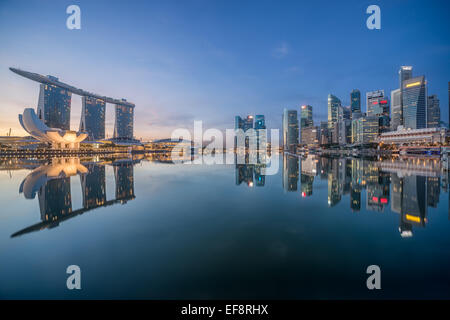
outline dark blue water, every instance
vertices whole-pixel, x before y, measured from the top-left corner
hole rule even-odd
[[[0,298],[77,298],[220,299],[224,298],[317,299],[342,298],[450,298],[450,234],[448,177],[438,160],[398,159],[377,160],[280,157],[280,169],[277,175],[263,176],[260,165],[183,165],[145,159],[63,159],[50,161],[1,161],[0,182]],[[70,264],[81,267],[81,290],[68,290],[66,269]],[[381,267],[381,290],[368,290],[366,269],[370,264]]]

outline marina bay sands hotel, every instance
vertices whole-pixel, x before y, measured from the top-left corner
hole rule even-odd
[[[10,68],[11,71],[26,78],[36,81],[40,83],[40,89],[37,110],[37,117],[39,121],[34,119],[34,110],[27,110],[31,112],[31,116],[23,120],[20,114],[19,119],[24,129],[34,136],[41,140],[51,139],[53,135],[47,134],[33,134],[37,127],[39,131],[51,131],[58,130],[59,135],[57,139],[67,137],[69,132],[73,136],[81,136],[90,141],[97,141],[105,139],[105,119],[106,103],[115,104],[115,120],[113,137],[112,141],[125,143],[135,141],[133,137],[134,111],[135,105],[123,99],[116,99],[92,93],[72,86],[62,82],[58,78],[51,76],[45,76],[35,73],[29,72],[14,68]],[[70,130],[71,94],[81,95],[82,99],[82,110],[80,124],[78,134]]]

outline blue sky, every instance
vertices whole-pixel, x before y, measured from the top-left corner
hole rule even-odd
[[[398,87],[398,70],[401,65],[413,65],[413,75],[425,75],[428,83],[429,94],[437,94],[441,102],[442,120],[448,122],[448,97],[447,84],[450,79],[450,1],[435,1],[394,0],[386,1],[216,1],[212,0],[182,1],[19,1],[0,0],[0,109],[4,115],[0,120],[0,136],[13,127],[13,134],[25,134],[18,125],[17,116],[26,107],[36,107],[39,85],[9,72],[8,67],[13,66],[39,73],[57,75],[61,80],[87,90],[119,98],[123,97],[135,103],[135,135],[145,139],[170,136],[172,130],[179,127],[192,128],[194,120],[203,120],[205,128],[233,128],[234,115],[265,114],[268,127],[275,128],[281,127],[281,115],[284,108],[297,108],[304,104],[312,104],[315,123],[326,118],[328,92],[338,96],[345,106],[349,104],[349,93],[354,88],[360,89],[364,97],[366,91],[382,89],[390,96],[390,91]],[[81,7],[81,30],[67,30],[66,25],[66,7],[75,3]],[[366,29],[366,7],[375,3],[381,7],[381,30]],[[78,129],[82,98],[73,95],[72,128]],[[113,107],[109,106],[107,114],[107,128],[112,133]]]

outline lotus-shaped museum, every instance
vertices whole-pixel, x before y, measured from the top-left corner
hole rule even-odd
[[[85,140],[88,136],[87,133],[83,133],[55,128],[50,128],[43,123],[37,116],[33,108],[26,108],[22,114],[19,114],[19,121],[23,128],[27,132],[32,136],[40,141],[50,143],[54,149],[78,149],[81,141]]]

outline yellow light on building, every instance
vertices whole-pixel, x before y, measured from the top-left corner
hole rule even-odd
[[[415,222],[420,223],[421,221],[420,217],[415,216],[407,214],[405,216],[408,221],[412,221]]]
[[[406,88],[413,87],[421,84],[421,82],[419,81],[417,82],[406,84]]]

